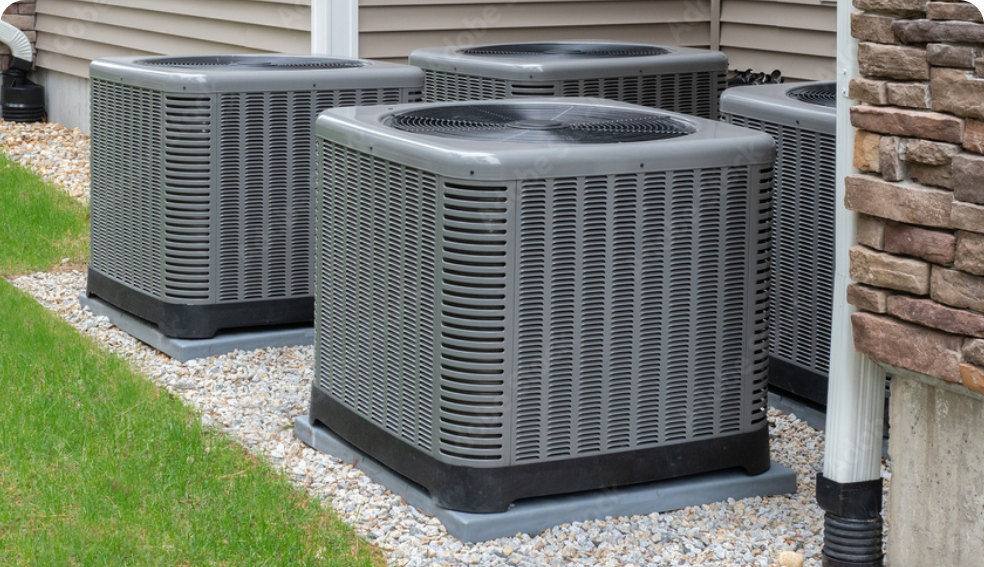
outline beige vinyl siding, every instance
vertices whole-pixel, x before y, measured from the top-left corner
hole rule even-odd
[[[368,58],[405,62],[408,54],[416,48],[448,45],[463,45],[487,43],[572,39],[603,39],[698,47],[710,46],[710,15],[706,7],[689,0],[519,0],[508,2],[489,2],[485,0],[360,0],[360,56]]]
[[[814,80],[835,78],[836,50],[836,6],[819,4],[819,0],[721,0],[721,50],[728,55],[731,69],[765,71],[780,69],[787,78]]]
[[[310,53],[310,0],[98,0],[93,2],[77,0],[37,0],[38,65],[56,71],[87,78],[89,61],[100,57],[154,54],[188,54],[273,52]]]
[[[718,35],[710,10],[718,3],[685,0],[452,0],[360,0],[360,53],[361,57],[404,62],[412,49],[429,46],[567,39],[606,39],[707,48]],[[86,78],[91,59],[116,55],[277,52],[308,53],[310,48],[310,0],[37,0],[38,63],[41,67]],[[720,43],[735,69],[782,70],[788,78],[809,79],[833,78],[834,69],[836,13],[834,6],[820,5],[818,0],[720,0]]]

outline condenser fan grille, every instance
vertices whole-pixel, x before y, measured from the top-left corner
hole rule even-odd
[[[441,106],[413,110],[392,115],[385,120],[386,124],[399,130],[448,138],[498,142],[592,144],[649,141],[673,138],[694,133],[696,128],[684,121],[660,114],[624,109],[584,105],[484,104]]]
[[[655,56],[667,54],[669,50],[656,46],[607,44],[603,43],[591,44],[551,43],[518,43],[481,46],[459,50],[459,54],[480,56],[521,58],[526,57],[563,59],[632,57]]]
[[[224,67],[247,68],[260,68],[269,69],[273,68],[292,69],[304,68],[313,69],[352,68],[365,66],[363,62],[355,60],[338,59],[318,57],[279,56],[220,55],[210,55],[206,56],[158,57],[139,60],[137,64],[149,66],[174,67],[202,67],[217,68]]]
[[[812,85],[791,90],[787,93],[789,97],[811,104],[828,107],[836,107],[836,84],[833,82]]]

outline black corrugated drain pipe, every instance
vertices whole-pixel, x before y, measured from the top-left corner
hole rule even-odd
[[[882,539],[882,479],[851,483],[839,483],[828,479],[820,472],[817,476],[816,493],[817,504],[825,511],[824,527],[823,567],[883,567]]]

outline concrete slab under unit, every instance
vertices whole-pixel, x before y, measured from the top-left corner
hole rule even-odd
[[[356,466],[371,478],[426,514],[438,517],[450,534],[465,542],[478,542],[525,533],[536,534],[552,527],[566,523],[670,511],[689,506],[707,504],[732,498],[739,499],[748,497],[793,493],[797,490],[795,472],[774,462],[769,471],[757,476],[750,476],[740,471],[722,471],[614,489],[598,490],[566,495],[521,500],[505,513],[479,514],[449,510],[436,506],[423,488],[381,464],[320,425],[314,426],[307,415],[295,419],[295,436],[313,448]]]
[[[820,408],[804,402],[794,397],[782,394],[772,390],[768,394],[768,405],[788,415],[792,414],[812,427],[820,431],[824,431],[826,420],[826,415],[824,408]]]
[[[768,395],[768,405],[788,415],[794,415],[816,430],[825,431],[826,419],[825,408],[820,408],[791,396],[785,395],[771,390]],[[883,439],[882,456],[886,459],[890,458],[889,447],[889,437],[887,427]],[[886,420],[888,419],[886,412]]]
[[[83,293],[79,298],[81,306],[89,308],[95,314],[106,317],[117,327],[139,340],[179,361],[183,362],[194,359],[229,353],[235,350],[251,350],[270,347],[303,346],[314,344],[314,333],[313,326],[294,326],[255,330],[255,329],[219,332],[215,337],[207,339],[181,339],[165,336],[152,323],[125,312],[97,298],[91,298]]]

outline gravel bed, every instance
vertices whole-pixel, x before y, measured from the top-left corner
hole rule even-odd
[[[425,566],[471,565],[592,565],[774,567],[782,553],[784,566],[803,558],[805,567],[819,567],[823,515],[814,500],[814,478],[822,463],[823,435],[796,418],[771,409],[769,413],[773,459],[797,471],[798,494],[786,496],[751,498],[683,509],[675,512],[566,524],[533,536],[519,535],[477,544],[464,544],[449,535],[436,519],[422,514],[348,464],[314,451],[293,437],[293,418],[307,413],[313,369],[313,347],[274,348],[234,353],[181,363],[150,348],[79,305],[78,296],[85,290],[85,272],[61,270],[18,277],[11,282],[100,344],[128,360],[140,372],[199,411],[205,425],[219,429],[271,463],[304,490],[331,505],[355,529],[384,550],[390,565]],[[54,125],[22,125],[0,122],[0,142],[8,154],[33,168],[83,202],[88,199],[88,138],[79,132]]]
[[[0,121],[0,144],[7,156],[39,173],[43,178],[65,189],[71,196],[84,203],[88,202],[89,190],[89,138],[78,129],[68,129],[55,123],[20,123]]]
[[[805,567],[818,566],[822,532],[822,514],[814,501],[814,478],[822,458],[823,436],[800,420],[773,410],[769,414],[773,459],[797,471],[798,495],[751,498],[683,509],[675,512],[562,525],[536,536],[520,535],[479,544],[464,544],[447,534],[438,521],[417,511],[351,466],[309,448],[292,437],[293,417],[307,413],[313,369],[313,347],[274,348],[234,353],[181,363],[148,347],[79,305],[78,297],[85,289],[85,274],[76,270],[23,276],[11,282],[84,333],[130,361],[136,369],[201,412],[203,423],[226,432],[254,453],[265,458],[311,494],[331,504],[346,521],[386,551],[393,565],[669,565],[772,566],[782,551],[794,551],[805,557]]]

